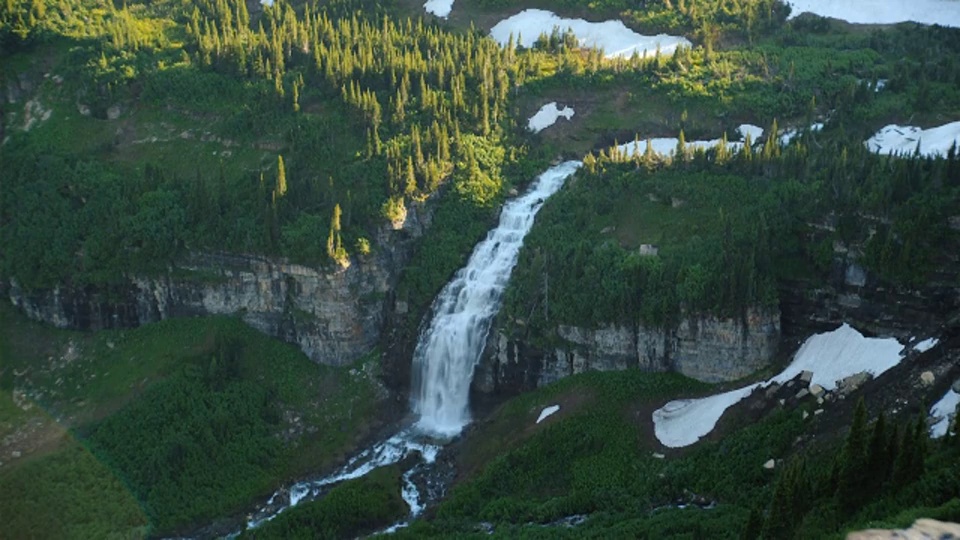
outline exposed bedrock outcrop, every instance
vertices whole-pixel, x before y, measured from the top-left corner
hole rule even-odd
[[[502,330],[492,331],[482,360],[476,369],[473,390],[482,394],[512,394],[532,389],[570,375],[590,370],[602,371],[632,369],[655,371],[675,371],[707,383],[738,379],[766,366],[777,357],[778,352],[788,350],[813,333],[833,329],[845,322],[868,334],[895,337],[903,342],[939,334],[943,328],[960,322],[960,249],[945,249],[938,259],[936,269],[921,287],[897,287],[885,282],[861,263],[861,249],[837,245],[831,270],[826,278],[786,281],[781,284],[779,309],[749,309],[743,317],[726,319],[709,316],[687,316],[674,329],[639,326],[606,325],[595,328],[560,326],[550,330],[522,328],[509,334]],[[550,340],[530,339],[532,335],[554,335]]]
[[[399,273],[408,260],[413,240],[421,235],[430,215],[418,208],[411,208],[404,225],[380,230],[373,255],[352,258],[349,267],[321,268],[294,264],[282,259],[252,255],[195,253],[183,258],[167,274],[129,277],[125,282],[110,287],[61,285],[52,289],[29,291],[22,289],[15,279],[6,280],[10,301],[30,317],[64,328],[91,330],[110,328],[130,328],[172,317],[215,315],[237,315],[257,330],[297,345],[311,360],[332,365],[344,365],[374,350],[383,329],[385,300],[395,287]]]
[[[511,393],[541,386],[567,376],[591,370],[606,371],[635,368],[650,371],[675,371],[703,381],[716,382],[737,379],[767,365],[777,352],[780,340],[780,313],[776,310],[750,309],[740,318],[721,318],[707,315],[686,317],[674,328],[651,327],[642,324],[635,326],[609,325],[591,329],[569,326],[557,326],[555,343],[548,347],[531,346],[520,339],[511,339],[501,331],[491,334],[484,357],[477,369],[474,383],[475,389],[482,392]]]
[[[831,328],[842,322],[847,322],[861,331],[880,336],[892,336],[904,341],[927,332],[933,332],[960,314],[960,246],[944,246],[935,270],[921,287],[897,287],[884,282],[874,273],[865,268],[852,250],[837,246],[831,273],[827,280],[796,280],[782,282],[780,289],[780,304],[783,315],[782,324],[785,337],[801,338],[812,333]]]

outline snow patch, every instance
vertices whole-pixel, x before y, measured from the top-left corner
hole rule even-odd
[[[680,400],[671,401],[653,413],[653,418],[656,438],[666,447],[677,448],[691,445],[712,431],[719,419],[726,409],[740,401],[761,385],[759,383],[747,387],[700,399]]]
[[[936,346],[939,342],[939,340],[931,337],[918,343],[913,347],[916,352],[921,353],[925,352],[931,349]]]
[[[425,11],[438,17],[446,19],[452,11],[454,0],[427,0],[424,4]]]
[[[533,132],[537,133],[548,127],[552,126],[558,119],[562,117],[569,120],[574,116],[575,112],[572,107],[564,106],[563,109],[559,109],[556,102],[551,102],[541,107],[528,121],[528,129]]]
[[[554,406],[549,406],[543,409],[540,414],[536,422],[537,425],[547,418],[552,415],[559,411],[560,407],[559,405],[552,405]]]
[[[781,146],[786,146],[796,138],[800,133],[798,129],[794,128],[788,128],[780,131],[780,142]],[[822,123],[814,123],[809,128],[809,132],[817,132],[823,130],[824,124]]]
[[[809,385],[818,384],[829,391],[835,389],[839,380],[862,372],[867,372],[876,377],[897,365],[902,359],[901,353],[903,346],[894,338],[867,338],[846,323],[834,331],[814,335],[807,339],[796,354],[792,363],[782,372],[767,382],[785,383],[804,371],[811,371],[814,375]]]
[[[939,438],[945,436],[949,427],[950,417],[957,409],[958,404],[960,404],[960,394],[951,389],[930,409],[930,436],[933,438]]]
[[[928,25],[937,24],[944,26],[960,27],[960,2],[951,0],[863,0],[785,0],[792,7],[790,19],[807,11],[824,17],[834,18],[857,24],[893,24],[910,21]]]
[[[913,154],[919,145],[921,155],[927,156],[946,155],[953,144],[960,145],[960,121],[924,130],[914,126],[901,126],[894,124],[886,126],[865,142],[866,146],[873,152],[884,154]]]
[[[669,156],[675,153],[679,142],[679,138],[665,138],[639,139],[635,141],[616,146],[619,152],[628,156],[637,154],[641,155],[645,153],[648,142],[654,153],[665,156]],[[727,146],[733,153],[743,148],[746,135],[750,135],[751,141],[755,142],[764,132],[763,128],[748,124],[743,124],[736,129],[741,136],[742,141],[728,141]],[[714,139],[710,140],[703,140],[687,141],[685,146],[689,152],[699,149],[706,150],[720,145],[723,139]]]
[[[691,47],[691,42],[682,37],[660,34],[653,36],[641,35],[629,29],[620,21],[590,22],[583,19],[573,19],[563,18],[549,11],[537,9],[528,9],[499,22],[491,30],[491,36],[502,45],[507,45],[512,35],[522,47],[531,47],[542,33],[550,34],[555,27],[562,32],[570,29],[578,37],[581,46],[603,49],[607,58],[622,57],[629,57],[636,53],[642,56],[655,54],[658,47],[662,54],[671,54],[680,46]]]
[[[764,129],[754,125],[748,124],[742,124],[736,129],[741,136],[742,140],[746,140],[747,135],[749,135],[752,141],[755,142],[763,135]]]
[[[846,323],[831,332],[814,335],[807,339],[796,354],[792,363],[783,372],[763,383],[758,383],[739,389],[700,399],[670,401],[652,414],[656,437],[664,446],[675,448],[691,445],[713,430],[724,411],[749,395],[756,388],[768,386],[773,383],[784,383],[791,380],[805,370],[813,373],[809,386],[817,385],[829,390],[835,389],[839,380],[863,372],[871,373],[875,377],[897,365],[902,359],[903,346],[894,338],[867,338]]]

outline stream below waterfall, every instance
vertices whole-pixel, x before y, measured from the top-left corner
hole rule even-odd
[[[535,215],[544,204],[583,163],[577,161],[566,161],[550,168],[537,177],[525,193],[506,202],[501,211],[498,224],[474,249],[468,262],[439,293],[432,306],[430,323],[423,328],[415,350],[412,366],[411,406],[419,419],[412,425],[404,426],[395,434],[361,451],[333,474],[299,482],[279,490],[247,517],[244,529],[256,528],[286,510],[303,502],[317,499],[340,482],[361,477],[378,468],[398,463],[408,458],[411,463],[404,473],[402,495],[410,508],[407,520],[418,517],[426,506],[442,498],[452,474],[437,474],[438,456],[443,446],[457,436],[470,421],[469,392],[475,366],[479,361],[493,320],[501,306],[501,300],[525,237],[532,227]],[[407,521],[402,521],[380,532],[389,533],[407,525]],[[237,537],[243,531],[234,531],[228,538]]]

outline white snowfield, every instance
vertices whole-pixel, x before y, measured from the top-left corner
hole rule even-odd
[[[741,136],[741,141],[727,141],[727,147],[732,151],[739,151],[743,146],[748,133],[753,143],[764,134],[763,128],[749,124],[743,124],[736,129]],[[665,156],[669,156],[675,153],[679,142],[679,138],[671,138],[655,138],[649,139],[649,143],[654,153]],[[618,150],[625,155],[630,156],[636,153],[643,155],[646,151],[648,140],[643,139],[638,140],[616,146]],[[722,139],[714,139],[710,140],[686,141],[686,148],[690,151],[712,148],[721,144]]]
[[[720,417],[727,409],[752,393],[755,389],[791,380],[803,371],[811,371],[813,375],[810,385],[818,384],[828,390],[835,389],[839,380],[863,372],[871,373],[875,377],[897,365],[902,359],[903,346],[894,338],[867,338],[845,323],[838,329],[809,337],[795,355],[793,362],[782,372],[764,383],[758,383],[736,390],[700,399],[671,401],[653,413],[653,418],[656,438],[665,446],[675,448],[691,445],[712,431]]]
[[[884,154],[913,154],[917,149],[919,143],[920,153],[925,156],[946,155],[951,147],[956,144],[960,148],[960,121],[924,130],[918,127],[892,124],[881,129],[872,137],[865,142],[868,149],[874,152]],[[960,0],[956,3],[960,6]]]
[[[837,382],[847,377],[863,372],[869,373],[875,377],[896,366],[902,359],[901,353],[904,348],[895,338],[867,338],[846,323],[839,328],[831,332],[815,335],[808,338],[795,355],[794,360],[785,370],[767,382],[785,383],[805,371],[814,372],[810,385],[817,384],[828,390],[837,388]]]
[[[756,388],[760,386],[760,383],[750,386],[701,399],[677,400],[669,402],[653,413],[656,437],[664,446],[675,448],[691,445],[710,432],[726,409],[744,399]]]
[[[540,414],[536,422],[537,425],[550,416],[559,411],[560,407],[559,405],[552,405],[554,406],[549,406],[543,409]]]
[[[446,19],[452,11],[454,0],[427,0],[424,4],[425,11],[438,17]]]
[[[512,34],[516,43],[525,47],[531,47],[542,33],[550,34],[555,27],[564,32],[570,28],[579,40],[581,46],[603,49],[607,58],[632,56],[635,52],[641,56],[653,56],[658,48],[662,54],[671,54],[680,46],[691,47],[691,42],[682,37],[661,34],[654,36],[641,35],[629,29],[620,21],[590,22],[583,19],[571,19],[563,18],[549,11],[537,9],[527,9],[496,24],[491,30],[491,36],[502,45],[507,45]]]
[[[920,342],[916,344],[913,348],[916,352],[921,353],[925,352],[931,349],[936,346],[940,341],[936,338],[931,337]]]
[[[569,120],[574,116],[575,112],[572,107],[564,106],[561,110],[555,101],[541,107],[528,121],[528,130],[538,133],[544,129],[551,126],[556,123],[559,118],[565,118]]]
[[[786,146],[792,142],[800,133],[797,128],[788,128],[780,131],[780,143],[782,146]],[[814,123],[809,128],[809,132],[817,132],[822,130],[825,124],[821,123]]]
[[[951,389],[931,408],[929,416],[930,418],[930,436],[933,438],[939,438],[945,436],[949,427],[950,417],[957,409],[958,404],[960,404],[960,394]]]
[[[952,0],[785,0],[792,8],[790,19],[807,11],[821,16],[834,18],[857,24],[893,24],[910,21],[929,25],[936,24],[953,27],[960,27],[960,2]]]

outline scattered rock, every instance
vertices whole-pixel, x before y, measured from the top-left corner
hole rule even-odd
[[[665,455],[660,453],[653,453],[652,456],[653,458],[660,459],[664,459],[665,457]]]
[[[519,194],[518,190],[515,188],[511,188],[508,192],[509,197],[517,197]]]
[[[78,103],[77,106],[78,112],[83,116],[90,116],[91,114],[91,110],[89,106],[85,104]]]
[[[399,300],[395,301],[395,312],[400,315],[406,314],[409,310],[409,306],[407,302]]]
[[[935,381],[935,375],[930,371],[924,371],[920,376],[920,381],[923,386],[932,386]]]
[[[121,109],[119,105],[111,105],[107,110],[107,120],[115,120],[119,118],[121,114]]]
[[[847,268],[845,274],[845,283],[848,285],[858,287],[863,287],[866,283],[867,279],[867,275],[865,270],[855,263],[851,263]]]
[[[781,406],[785,405],[785,399],[779,399],[779,403]]]
[[[642,256],[657,256],[659,252],[658,246],[650,244],[642,244],[639,248],[638,253]]]
[[[611,233],[616,229],[612,226],[607,226],[600,231],[601,234],[607,234]]]
[[[822,405],[824,403],[824,399],[823,397],[819,397],[818,399],[817,397],[817,403],[818,405]]]
[[[115,346],[114,342],[110,341],[108,341],[107,340],[106,345],[109,349],[113,349]]]
[[[801,382],[808,385],[812,380],[814,374],[811,371],[805,370],[801,372],[799,377]]]
[[[679,208],[683,206],[686,202],[686,201],[681,199],[672,197],[671,200],[671,207],[674,208]]]
[[[867,372],[860,372],[862,373],[854,374],[839,381],[839,390],[842,397],[856,390],[868,381],[872,379],[872,375]]]
[[[952,385],[952,390],[955,392],[960,393],[960,379],[957,379]]]
[[[16,459],[21,457],[21,453],[19,450],[15,450],[11,452],[11,457]]]
[[[802,389],[796,394],[795,398],[798,400],[802,399],[807,396],[811,394],[810,393],[807,389]]]
[[[906,530],[895,530],[873,529],[857,532],[853,532],[847,535],[846,540],[918,539],[948,539],[960,537],[960,524],[943,522],[927,518],[921,518],[914,522],[911,528]]]
[[[802,419],[805,420],[809,417],[809,413],[807,411],[803,411],[802,415]]]
[[[824,409],[818,409],[814,411],[814,416],[822,414],[824,411]]]
[[[776,464],[774,459],[770,459],[764,463],[763,468],[769,470],[771,470],[775,468]]]

